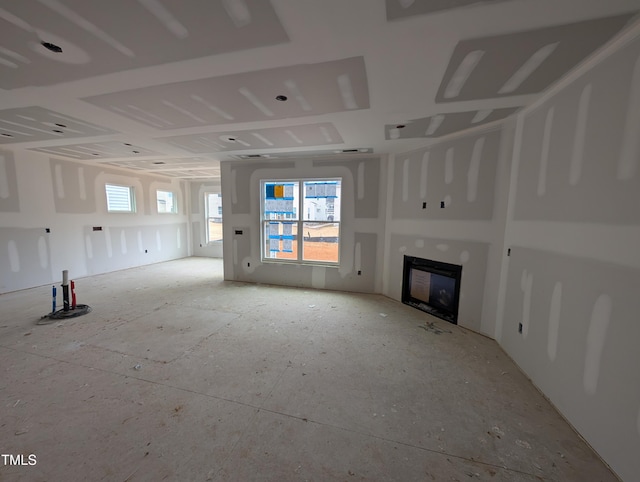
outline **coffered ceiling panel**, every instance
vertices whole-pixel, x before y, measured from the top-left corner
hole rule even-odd
[[[208,158],[198,157],[190,157],[188,158],[166,159],[136,160],[129,160],[106,162],[105,164],[137,170],[144,170],[157,172],[168,171],[183,171],[186,169],[202,169],[219,168],[219,161]]]
[[[47,85],[130,69],[287,42],[288,37],[272,7],[271,2],[263,0],[198,0],[178,1],[156,0],[111,0],[98,2],[85,0],[29,0],[25,1],[5,1],[0,8],[0,88],[11,89],[28,85]],[[60,47],[61,53],[43,47],[42,41]]]
[[[299,151],[277,152],[266,152],[262,154],[241,154],[230,156],[234,159],[289,159],[317,157],[336,157],[337,154],[342,158],[346,158],[360,154],[371,154],[374,150],[369,147],[361,147],[353,149],[317,149],[310,151]]]
[[[342,137],[331,123],[317,123],[319,124],[296,125],[281,127],[236,131],[184,135],[167,137],[159,139],[172,145],[194,153],[204,153],[258,149],[281,148],[330,145],[343,143]]]
[[[445,102],[484,99],[506,96],[538,93],[545,89],[621,30],[631,18],[632,14],[628,14],[509,34],[461,41],[456,46],[436,96],[436,103]]]
[[[210,169],[198,169],[194,170],[174,171],[161,172],[160,174],[171,177],[186,179],[211,179],[220,178],[220,168],[212,168]]]
[[[0,144],[39,141],[47,140],[97,136],[117,133],[115,131],[66,115],[36,106],[0,110]]]
[[[502,2],[511,0],[418,0],[386,0],[386,6],[387,20],[393,20],[417,15],[421,15],[473,5]]]
[[[369,108],[369,95],[364,60],[361,56],[339,60],[312,64],[305,64],[154,86],[111,93],[82,99],[90,103],[155,128],[163,130],[220,124],[281,119]],[[279,95],[287,98],[281,101],[275,99]]]
[[[441,114],[412,120],[399,129],[397,124],[389,124],[385,125],[385,139],[394,139],[419,138],[439,137],[502,119],[503,119],[516,112],[520,107],[509,108],[489,109],[465,112]]]
[[[107,141],[98,143],[73,144],[53,146],[42,148],[33,148],[28,150],[30,150],[77,160],[96,160],[116,158],[123,158],[139,156],[156,156],[160,153],[128,143],[124,143],[116,141]]]

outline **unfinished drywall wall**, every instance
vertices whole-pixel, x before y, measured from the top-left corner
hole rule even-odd
[[[17,190],[17,182],[15,160],[12,152],[4,150],[0,150],[0,212],[19,212],[19,198]]]
[[[384,234],[384,218],[381,207],[381,187],[384,182],[381,175],[382,159],[368,157],[349,160],[319,160],[303,159],[287,161],[252,163],[221,163],[223,199],[225,279],[315,288],[367,292],[380,291],[382,245]],[[342,178],[340,250],[340,266],[296,265],[261,260],[260,180],[310,179],[308,178]]]
[[[564,86],[555,89],[536,105],[518,116],[514,143],[510,201],[505,230],[505,244],[512,252],[503,262],[499,298],[501,306],[495,336],[510,355],[623,480],[635,480],[640,472],[640,424],[640,380],[637,375],[640,353],[636,346],[640,336],[638,288],[640,284],[640,101],[640,40],[637,36],[620,47],[612,47],[591,62],[590,67]]]
[[[53,159],[31,151],[3,150],[0,168],[0,201],[4,193],[7,203],[0,203],[0,292],[6,292],[60,281],[62,269],[68,269],[71,277],[75,278],[187,256],[189,252],[186,211],[184,207],[186,185],[179,181],[162,177],[131,173],[103,166]],[[136,213],[107,213],[104,182],[128,185],[135,187]],[[176,214],[158,214],[155,197],[157,189],[168,190],[176,193],[179,210]]]
[[[190,218],[192,238],[192,251],[194,255],[199,256],[221,258],[223,255],[223,241],[207,241],[207,235],[208,224],[206,217],[205,193],[221,193],[220,179],[207,181],[190,181]]]
[[[390,168],[391,204],[388,222],[388,228],[384,293],[394,299],[401,300],[403,255],[415,256],[463,266],[458,323],[479,332],[492,333],[494,325],[489,310],[483,315],[485,283],[488,275],[487,266],[491,263],[499,264],[500,248],[502,239],[501,218],[504,208],[496,209],[496,204],[506,204],[506,193],[499,200],[496,194],[501,189],[496,189],[497,167],[505,164],[508,152],[502,145],[510,139],[503,139],[501,127],[465,135],[418,150],[395,156]],[[499,274],[492,273],[496,281]],[[495,244],[499,249],[491,249]]]

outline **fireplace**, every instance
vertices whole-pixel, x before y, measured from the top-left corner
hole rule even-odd
[[[452,323],[457,324],[462,266],[404,255],[404,261],[402,295],[402,302]]]

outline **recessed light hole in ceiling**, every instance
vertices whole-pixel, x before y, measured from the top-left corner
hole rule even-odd
[[[14,137],[10,134],[4,133],[0,134],[5,137]]]
[[[136,150],[135,150],[131,151],[135,154],[137,154],[141,152]]]
[[[41,44],[43,46],[50,51],[57,53],[62,53],[62,48],[59,46],[55,44],[48,42],[42,41]]]
[[[128,143],[124,143],[125,146],[132,146],[132,144]]]
[[[63,124],[57,123],[55,125],[62,128],[67,128],[67,126]]]
[[[153,163],[155,164],[164,164],[164,161],[157,161],[155,162]]]
[[[62,134],[65,133],[61,130],[54,129],[54,130],[51,131],[53,132]]]
[[[397,124],[396,129],[402,129],[406,127],[405,125],[398,125]]]
[[[283,102],[288,100],[287,96],[282,95],[278,95],[277,97],[276,95],[276,100]]]

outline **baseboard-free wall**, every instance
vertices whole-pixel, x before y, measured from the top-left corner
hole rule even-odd
[[[301,159],[266,163],[221,163],[224,227],[224,267],[225,279],[325,289],[331,289],[360,292],[381,292],[381,263],[384,234],[384,209],[381,205],[383,200],[385,180],[382,176],[382,166],[385,161],[375,157],[363,157],[358,159],[340,160]],[[340,267],[303,264],[290,264],[262,261],[260,235],[260,180],[310,179],[308,178],[342,178],[340,240]]]
[[[500,298],[501,307],[494,336],[510,355],[623,480],[637,480],[640,468],[640,380],[638,376],[640,328],[640,40],[637,35],[625,44],[600,55],[579,75],[550,92],[539,102],[518,115],[515,129],[510,199],[505,232],[505,243],[512,255],[503,259]]]
[[[131,173],[101,165],[91,165],[51,158],[31,151],[2,149],[0,153],[0,293],[61,281],[62,270],[68,270],[71,279],[188,256],[189,252],[189,239],[186,204],[187,183],[165,177]],[[106,205],[105,182],[133,186],[135,190],[136,213],[108,213]],[[157,189],[172,191],[177,195],[178,213],[173,214],[157,213],[156,194]]]
[[[390,209],[387,230],[385,295],[400,301],[401,293],[404,255],[414,256],[462,266],[462,275],[458,324],[486,334],[493,333],[495,319],[490,316],[491,310],[484,310],[486,293],[485,280],[498,277],[496,273],[488,271],[488,266],[499,263],[503,232],[502,217],[506,196],[497,182],[504,178],[499,173],[508,162],[509,149],[504,146],[511,138],[503,136],[503,127],[494,127],[454,137],[418,150],[396,155],[391,162],[389,188]]]

